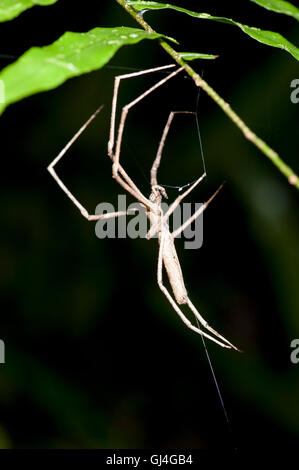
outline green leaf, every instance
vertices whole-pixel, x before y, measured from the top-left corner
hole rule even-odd
[[[21,13],[26,10],[36,5],[49,5],[53,4],[57,2],[57,0],[0,0],[0,22],[8,21],[16,17]]]
[[[140,11],[147,10],[170,9],[184,13],[196,18],[209,20],[235,25],[252,38],[264,44],[277,48],[283,49],[290,53],[295,59],[299,60],[299,49],[280,34],[275,32],[263,30],[258,28],[248,26],[228,18],[212,16],[212,15],[204,13],[198,13],[166,3],[162,3],[151,1],[130,1],[129,3],[135,10]]]
[[[203,53],[178,52],[182,59],[183,59],[186,61],[190,61],[200,59],[215,59],[219,57],[218,55],[205,54]]]
[[[118,27],[114,28],[95,28],[85,33],[67,32],[51,45],[39,48],[34,47],[25,52],[17,61],[3,69],[0,73],[0,115],[6,106],[27,96],[43,91],[53,89],[68,79],[103,67],[114,55],[121,46],[137,43],[144,39],[154,39],[166,36],[155,33],[150,33],[141,29],[125,27]]]
[[[282,0],[251,0],[252,2],[257,4],[269,10],[280,13],[290,16],[294,17],[295,19],[299,21],[299,9],[289,2]]]

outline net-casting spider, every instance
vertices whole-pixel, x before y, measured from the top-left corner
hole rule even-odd
[[[203,173],[184,193],[177,197],[164,215],[161,207],[162,197],[167,197],[165,189],[157,183],[157,175],[165,142],[172,121],[176,113],[195,114],[188,111],[171,112],[165,126],[155,159],[151,169],[151,193],[149,198],[144,196],[129,176],[120,163],[120,156],[123,133],[127,116],[129,110],[152,92],[183,70],[183,66],[175,70],[122,108],[116,139],[115,134],[116,113],[119,85],[121,80],[167,69],[176,66],[172,64],[165,66],[159,67],[122,75],[115,77],[110,126],[110,135],[108,145],[108,154],[113,163],[112,168],[113,178],[143,206],[151,223],[151,227],[146,236],[148,240],[158,233],[159,249],[157,272],[157,280],[159,287],[181,319],[187,327],[224,347],[239,350],[234,345],[212,328],[200,314],[189,298],[185,285],[181,268],[174,244],[174,238],[178,235],[202,213],[221,188],[216,191],[209,200],[205,203],[186,221],[171,234],[167,221],[170,216],[181,202],[204,178],[207,174]],[[102,108],[102,105],[83,125],[47,168],[59,185],[88,221],[93,221],[122,216],[133,212],[127,211],[114,212],[98,215],[90,215],[86,210],[67,188],[55,172],[54,167]],[[204,329],[194,326],[178,306],[186,303]],[[166,270],[173,293],[174,299],[163,283],[162,277],[163,265]]]

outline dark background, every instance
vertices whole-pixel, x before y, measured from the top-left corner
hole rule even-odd
[[[87,222],[65,196],[45,169],[84,121],[102,102],[106,107],[56,169],[58,174],[91,213],[100,201],[116,203],[118,194],[124,193],[111,178],[111,164],[106,155],[113,77],[123,70],[107,68],[71,80],[55,90],[33,96],[9,107],[1,118],[1,304],[0,336],[6,343],[6,364],[0,368],[0,448],[256,448],[261,446],[294,447],[299,435],[299,366],[290,362],[290,340],[299,337],[298,292],[298,194],[265,157],[242,136],[213,101],[202,92],[199,104],[199,118],[208,178],[187,200],[204,202],[225,179],[225,187],[204,215],[204,244],[200,250],[184,250],[182,240],[177,245],[189,296],[210,324],[240,347],[243,354],[225,350],[212,343],[207,344],[233,432],[229,432],[200,338],[182,324],[156,284],[157,245],[155,240],[97,239],[93,223]],[[266,139],[298,173],[298,106],[290,102],[290,82],[299,76],[298,63],[287,53],[257,43],[232,26],[202,21],[165,10],[144,16],[154,28],[180,41],[180,50],[219,54],[219,60],[194,62],[194,66],[262,138]],[[61,0],[51,7],[35,7],[0,27],[1,53],[18,57],[30,47],[50,44],[67,30],[82,32],[97,26],[137,26],[115,1],[75,3]],[[178,77],[130,112],[121,160],[145,195],[150,192],[149,170],[169,110],[195,109],[197,91],[189,78]],[[159,181],[169,185],[182,185],[194,180],[203,172],[194,118],[177,118],[167,141]],[[177,5],[235,19],[246,24],[279,31],[297,45],[299,30],[295,20],[264,10],[250,2],[176,1]],[[109,65],[142,69],[172,62],[155,41],[144,42],[120,50]],[[121,86],[120,105],[124,104],[162,77],[158,75],[125,81]],[[170,200],[179,195],[175,189],[168,190]],[[1,67],[12,62],[2,57]]]

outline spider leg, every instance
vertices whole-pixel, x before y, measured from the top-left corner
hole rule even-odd
[[[124,116],[124,107],[122,114],[122,120],[119,126],[117,141],[116,146],[117,146],[116,155],[113,151],[115,140],[115,127],[116,117],[117,101],[120,82],[122,79],[131,78],[149,73],[167,69],[175,66],[175,64],[170,64],[170,65],[149,69],[142,71],[122,75],[115,77],[114,86],[111,115],[110,130],[110,135],[108,143],[108,154],[113,162],[113,176],[118,183],[126,190],[134,196],[140,203],[144,204],[148,208],[152,207],[150,203],[135,184],[120,164],[119,161],[120,152],[122,137],[126,116]],[[147,95],[143,95],[140,99]],[[134,106],[130,102],[129,105]]]
[[[164,215],[163,218],[162,222],[165,223],[170,216],[175,210],[176,208],[187,195],[206,177],[206,173],[202,173],[204,174],[197,180],[181,195],[176,198]],[[146,235],[146,238],[149,239],[153,237],[156,233],[158,229],[158,224],[154,224],[150,229]],[[176,236],[183,230],[191,223],[192,223],[194,219],[192,218],[193,216],[175,231]],[[198,217],[200,214],[206,207],[210,201],[210,199],[206,204],[204,208],[202,205],[194,215],[200,210],[202,211],[197,215]],[[185,227],[181,230],[179,229],[184,226]],[[215,195],[212,197],[215,197],[216,193]]]
[[[122,139],[126,120],[129,110],[148,95],[161,86],[173,77],[183,70],[183,66],[177,69],[166,77],[162,79],[132,101],[123,107],[120,120],[116,142],[115,152],[113,151],[115,140],[115,129],[116,109],[119,85],[121,79],[132,78],[143,74],[165,69],[173,66],[172,64],[170,65],[156,68],[130,74],[121,75],[115,78],[114,94],[113,99],[111,117],[110,138],[108,144],[108,154],[113,162],[113,176],[117,181],[118,177],[118,173],[120,169],[120,162],[119,164]],[[137,187],[134,184],[134,189],[139,191]],[[124,178],[127,177],[123,174]]]
[[[120,81],[123,79],[131,78],[145,74],[167,69],[175,66],[175,64],[170,64],[170,65],[148,69],[141,71],[122,75],[115,77],[112,105],[110,127],[110,135],[108,143],[108,154],[115,165],[113,165],[113,176],[118,183],[135,197],[148,208],[152,207],[149,202],[132,180],[120,164],[119,160],[122,137],[127,111],[125,113],[123,108],[122,116],[122,120],[119,126],[117,141],[117,150],[115,155],[113,151],[115,140],[115,127],[117,103]],[[130,102],[129,105],[134,106]],[[144,96],[144,94],[140,99]],[[121,176],[120,178],[119,172]]]
[[[196,113],[191,111],[172,111],[169,115],[168,119],[164,128],[155,159],[151,169],[151,187],[158,185],[157,178],[157,174],[161,161],[162,153],[169,130],[172,122],[176,114],[192,114],[196,115]],[[206,177],[206,173],[203,173],[191,186],[172,203],[167,211],[164,215],[163,222],[166,222],[170,215],[174,212],[176,208],[185,197]],[[156,233],[158,229],[158,225],[153,225],[150,229],[146,236],[147,240],[148,239],[152,238]]]
[[[172,203],[167,211],[164,216],[164,220],[167,220],[172,213],[174,212],[177,207],[188,194],[192,192],[195,187],[206,177],[206,173],[203,173],[185,192],[177,197],[173,203]]]
[[[177,229],[173,232],[172,233],[172,237],[174,238],[178,236],[181,232],[185,230],[185,228],[193,222],[196,218],[200,216],[210,203],[216,196],[218,193],[222,188],[224,184],[223,184],[219,186],[219,187],[209,199],[203,204],[201,206],[192,216],[188,219]],[[164,217],[164,218],[167,216],[168,210]],[[173,204],[175,204],[177,200],[175,200]],[[192,185],[190,189],[192,190]]]
[[[235,350],[240,351],[240,350],[221,335],[215,330],[211,327],[209,325],[206,321],[200,314],[191,301],[187,295],[186,300],[187,304],[198,320],[206,329],[228,344]],[[200,216],[202,212],[206,209],[208,205],[221,189],[223,185],[221,185],[205,204],[202,205],[184,224],[171,234],[172,238],[174,238],[180,233],[191,223],[198,217]]]
[[[164,236],[162,232],[160,243],[158,261],[157,276],[157,280],[159,287],[166,297],[176,312],[187,327],[192,330],[202,335],[216,343],[221,346],[227,348],[231,348],[232,346],[228,341],[227,344],[223,343],[199,328],[195,327],[186,317],[176,303],[166,288],[163,283],[162,277],[163,265],[163,256]]]
[[[158,185],[157,178],[157,172],[159,168],[161,159],[162,153],[165,143],[170,127],[175,115],[180,114],[191,114],[196,115],[196,113],[191,111],[171,111],[163,131],[162,136],[160,140],[158,150],[153,164],[151,170],[151,186],[155,186]]]
[[[131,211],[121,211],[98,215],[96,214],[90,214],[86,209],[74,196],[71,192],[65,185],[59,177],[54,169],[56,164],[60,161],[67,151],[71,146],[78,138],[96,116],[102,109],[104,107],[102,106],[97,109],[81,127],[77,132],[70,140],[61,151],[54,159],[47,168],[50,173],[61,188],[73,203],[80,211],[81,213],[87,220],[92,221],[111,218],[126,215],[132,213]]]
[[[151,187],[158,185],[157,178],[157,173],[160,166],[161,159],[163,150],[168,133],[173,120],[176,114],[191,114],[196,116],[196,112],[190,111],[172,111],[169,115],[168,119],[164,128],[155,159],[151,169]],[[185,197],[206,177],[206,173],[203,173],[191,186],[172,203],[167,211],[164,215],[163,222],[166,222],[170,215],[174,212],[176,208]],[[148,239],[154,236],[157,231],[158,227],[153,225],[146,236]]]
[[[205,328],[219,338],[226,343],[232,348],[240,352],[240,350],[225,338],[212,328],[200,314],[189,298],[188,296],[186,300],[187,304],[195,316],[204,327]]]
[[[116,113],[117,105],[118,93],[120,82],[120,80],[134,77],[170,68],[175,67],[175,64],[171,64],[169,65],[163,66],[144,70],[128,74],[119,75],[115,77],[114,84],[114,88],[112,104],[111,116],[110,131],[110,135],[108,145],[108,154],[113,156],[113,149],[115,141],[115,131]]]

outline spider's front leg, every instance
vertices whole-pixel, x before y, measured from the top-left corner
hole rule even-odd
[[[145,203],[145,198],[124,170],[120,163],[120,156],[122,139],[127,116],[130,109],[151,93],[177,74],[183,69],[182,67],[176,70],[166,77],[158,82],[150,88],[122,108],[121,116],[117,134],[116,145],[115,144],[115,128],[117,103],[120,81],[124,79],[131,78],[150,73],[164,70],[176,66],[173,64],[170,65],[148,69],[146,70],[118,76],[115,78],[114,89],[112,104],[110,134],[108,145],[108,154],[112,161],[113,162],[112,171],[113,176],[119,184],[121,184],[124,188],[128,190],[128,186],[136,193],[139,197],[139,201]]]

